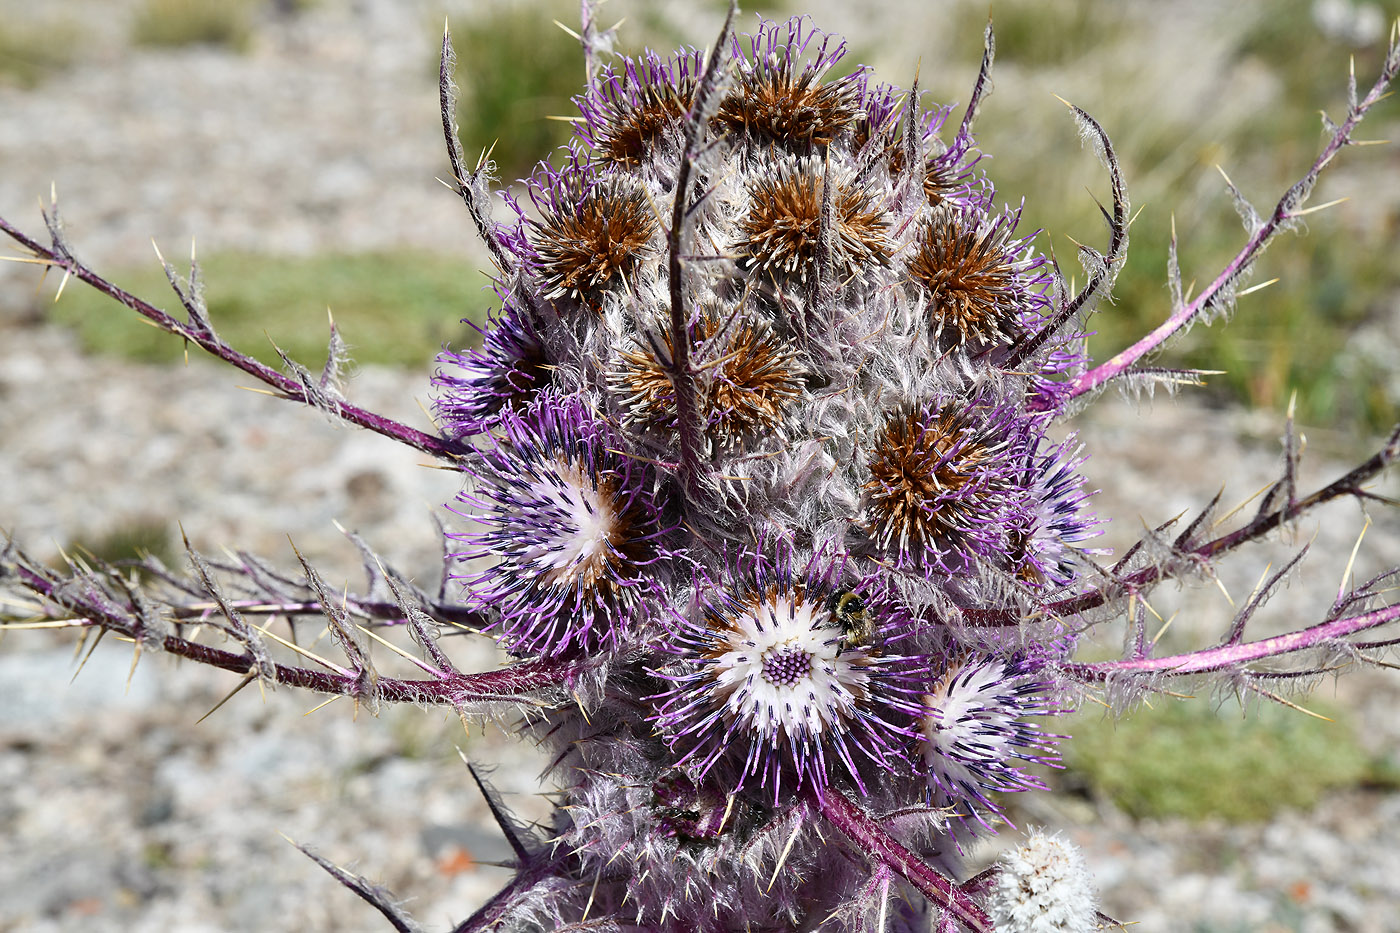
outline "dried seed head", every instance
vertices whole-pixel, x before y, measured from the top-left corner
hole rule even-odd
[[[794,351],[766,325],[745,319],[733,320],[733,313],[714,307],[705,310],[692,330],[692,355],[700,391],[701,417],[711,443],[725,449],[739,445],[747,439],[778,428],[787,410],[802,393],[801,370]],[[673,349],[669,329],[658,327],[620,355],[620,367],[610,380],[624,410],[624,424],[637,432],[656,432],[671,438],[677,426],[677,411],[669,369]]]
[[[961,561],[949,562],[946,552],[970,545],[982,526],[992,522],[1000,509],[999,452],[986,432],[975,429],[966,415],[951,404],[933,412],[922,406],[891,415],[880,433],[867,464],[871,478],[865,485],[868,530],[876,545],[887,551],[893,550],[899,565],[918,565],[930,551],[945,555],[941,562],[953,570]]]
[[[630,168],[639,167],[663,155],[678,155],[683,139],[683,123],[692,105],[697,76],[703,69],[703,54],[697,51],[678,53],[668,61],[651,54],[639,61],[625,60],[620,68],[606,71],[579,101],[584,120],[577,130],[602,164]]]
[[[736,37],[734,54],[741,72],[735,86],[723,100],[714,120],[716,126],[765,148],[776,145],[794,152],[804,152],[814,147],[825,147],[840,136],[856,116],[856,74],[825,83],[821,80],[845,53],[845,42],[832,43],[832,37],[810,28],[804,36],[802,21],[794,20],[782,27],[769,22],[753,39],[752,57],[745,56]],[[808,61],[802,62],[814,42],[820,38]]]
[[[552,300],[566,295],[596,309],[604,292],[627,283],[642,259],[653,252],[652,238],[658,225],[644,191],[612,175],[590,182],[566,181],[540,199],[543,219],[535,223],[537,231],[533,244],[541,276],[548,287],[545,297]]]
[[[749,185],[749,209],[741,222],[735,250],[745,268],[773,278],[792,278],[804,283],[817,275],[817,262],[822,235],[823,181],[821,163],[811,160],[782,163],[775,174],[760,176]],[[829,237],[833,265],[840,283],[865,276],[888,261],[891,248],[885,234],[887,225],[881,208],[864,190],[838,185],[833,193],[834,224]]]
[[[1027,286],[1010,240],[1010,223],[980,224],[956,211],[939,211],[925,227],[918,250],[907,269],[911,279],[921,287],[928,302],[931,323],[935,331],[955,345],[969,344],[979,347],[1011,342],[1020,332],[1019,322],[1027,297]]]

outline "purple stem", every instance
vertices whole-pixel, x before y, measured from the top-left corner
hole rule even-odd
[[[1102,681],[1114,674],[1132,672],[1160,672],[1175,675],[1191,674],[1223,669],[1312,648],[1322,643],[1381,626],[1400,619],[1400,603],[1354,616],[1330,620],[1299,631],[1244,644],[1233,644],[1166,657],[1128,659],[1109,662],[1067,664],[1066,671],[1087,681]]]
[[[590,660],[536,659],[517,663],[501,670],[469,674],[445,672],[430,680],[409,680],[377,676],[373,682],[373,694],[381,700],[461,707],[471,703],[523,700],[540,691],[569,684],[589,668]],[[365,693],[365,681],[360,672],[335,673],[274,664],[271,676],[277,682],[330,694],[360,696]],[[241,674],[255,672],[258,660],[252,652],[237,653],[198,643],[175,635],[165,635],[160,647],[170,654]],[[25,585],[35,593],[67,608],[81,610],[88,625],[130,636],[140,644],[146,633],[139,624],[95,612],[92,606],[75,607],[62,597],[54,583],[23,566],[16,568]]]
[[[894,871],[923,893],[932,905],[945,910],[954,917],[968,930],[978,933],[992,933],[993,928],[990,920],[978,904],[959,886],[935,870],[888,833],[866,812],[843,795],[829,788],[822,795],[808,790],[809,804],[820,811],[824,817],[853,843],[859,852]]]
[[[212,335],[180,322],[160,309],[134,296],[103,278],[75,259],[43,246],[0,217],[0,230],[41,259],[137,312],[161,328],[199,346],[205,351],[273,388],[285,399],[312,404],[299,381],[235,350]],[[332,414],[344,421],[370,430],[440,459],[453,462],[468,453],[470,448],[458,442],[430,435],[381,415],[339,400],[326,400]]]
[[[1184,555],[1208,561],[1262,536],[1299,517],[1313,508],[1345,495],[1363,496],[1368,495],[1361,486],[1400,459],[1400,425],[1380,451],[1327,486],[1272,512],[1260,515],[1242,527],[1185,551]],[[1071,617],[1104,605],[1114,594],[1148,586],[1169,578],[1171,574],[1160,565],[1153,564],[1139,569],[1108,585],[1083,594],[1052,602],[1043,607],[1043,612],[1058,617]],[[999,608],[989,609],[968,608],[963,612],[973,624],[987,626],[1020,624],[1021,615],[1017,610]]]
[[[1381,74],[1365,98],[1350,107],[1346,120],[1334,130],[1332,137],[1302,179],[1290,188],[1279,201],[1270,217],[1250,237],[1246,244],[1210,285],[1192,301],[1182,304],[1169,318],[1147,335],[1106,362],[1085,372],[1070,382],[1068,392],[1060,397],[1063,402],[1080,396],[1123,374],[1139,360],[1199,316],[1217,305],[1227,290],[1247,270],[1264,246],[1286,222],[1302,215],[1301,207],[1322,171],[1341,148],[1348,144],[1352,133],[1369,109],[1385,95],[1385,89],[1400,69],[1400,46],[1391,46]],[[1035,399],[1036,407],[1049,408],[1049,399]]]
[[[671,226],[668,238],[668,259],[671,359],[667,370],[672,383],[677,406],[680,464],[683,485],[693,504],[699,505],[707,499],[700,482],[701,469],[700,458],[703,440],[695,375],[690,359],[690,333],[682,261],[682,239],[686,224],[692,171],[707,124],[706,112],[717,90],[738,6],[731,0],[727,15],[694,96],[691,113],[685,127],[685,149],[680,162],[674,196]]]

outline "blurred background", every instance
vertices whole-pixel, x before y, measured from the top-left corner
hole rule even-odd
[[[436,180],[447,173],[434,87],[444,17],[457,46],[461,136],[470,160],[489,145],[507,181],[568,139],[569,100],[584,76],[576,43],[552,22],[577,23],[577,2],[389,0],[0,0],[0,215],[34,234],[42,230],[36,199],[56,189],[75,253],[118,283],[161,304],[168,290],[150,242],[179,264],[196,243],[214,323],[227,340],[275,364],[272,341],[315,370],[323,362],[327,307],[353,350],[351,399],[422,427],[435,352],[467,343],[491,304],[484,257],[461,204]],[[0,852],[0,930],[380,929],[376,916],[280,838],[281,832],[386,883],[430,929],[461,919],[506,877],[486,863],[506,856],[453,746],[490,765],[512,804],[541,819],[537,759],[519,741],[420,710],[359,711],[286,692],[240,696],[196,726],[238,679],[146,658],[128,684],[129,648],[103,644],[73,681],[72,639],[13,632],[0,641]],[[84,548],[112,559],[147,549],[177,563],[180,528],[199,549],[245,548],[290,565],[289,535],[333,580],[355,585],[357,557],[332,522],[355,528],[407,572],[434,581],[440,550],[430,516],[456,493],[455,479],[388,445],[235,387],[242,383],[100,297],[16,263],[0,263],[0,526],[46,559]],[[1166,251],[1174,218],[1186,282],[1211,280],[1244,238],[1218,165],[1265,214],[1323,145],[1319,110],[1341,118],[1350,62],[1364,91],[1375,75],[1399,1],[995,0],[998,62],[977,130],[1000,201],[1024,206],[1022,226],[1073,275],[1075,242],[1102,244],[1106,177],[1055,94],[1090,111],[1112,135],[1135,205],[1131,255],[1090,345],[1106,357],[1167,316]],[[1150,930],[1392,930],[1400,890],[1400,685],[1394,672],[1346,677],[1299,701],[1331,722],[1271,706],[1245,719],[1230,696],[1146,708],[1116,725],[1096,711],[1076,716],[1057,795],[1022,795],[1017,820],[1060,827],[1086,848],[1110,913]],[[1098,512],[1114,520],[1105,543],[1121,552],[1142,529],[1224,493],[1233,506],[1276,476],[1284,409],[1293,397],[1310,446],[1303,488],[1325,482],[1370,452],[1400,413],[1400,147],[1392,143],[1344,151],[1311,202],[1348,198],[1273,245],[1252,281],[1280,281],[1243,301],[1228,326],[1199,327],[1161,356],[1161,363],[1226,371],[1201,390],[1139,406],[1110,395],[1071,425],[1085,441]],[[803,13],[849,41],[848,63],[906,88],[917,73],[927,104],[964,102],[978,69],[987,2],[791,2],[746,7],[741,25]],[[1238,554],[1217,585],[1161,590],[1155,602],[1177,651],[1210,643],[1260,574],[1311,541],[1312,555],[1256,634],[1300,627],[1325,613],[1367,518],[1348,502],[1299,527],[1294,538]],[[618,51],[708,44],[724,4],[610,0],[604,24],[622,19]],[[1397,511],[1375,507],[1356,566],[1361,577],[1400,563]],[[1392,99],[1373,110],[1359,138],[1396,139],[1400,108]],[[490,666],[493,649],[478,641],[459,650]]]

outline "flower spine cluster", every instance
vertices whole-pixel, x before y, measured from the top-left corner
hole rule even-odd
[[[537,731],[556,747],[570,805],[558,836],[598,887],[590,896],[648,924],[702,912],[721,928],[807,923],[818,911],[861,910],[851,864],[823,855],[800,814],[833,794],[861,797],[871,809],[912,813],[931,850],[954,859],[961,838],[997,824],[998,794],[1043,786],[1032,766],[1056,763],[1055,736],[1039,722],[1062,708],[1046,666],[1069,655],[1073,638],[1048,624],[979,628],[968,613],[993,607],[1025,610],[1080,586],[1081,546],[1095,531],[1074,445],[1048,440],[1047,386],[1080,360],[1074,335],[1050,320],[1053,269],[983,174],[968,125],[945,126],[949,113],[859,70],[833,77],[845,45],[798,19],[732,38],[721,82],[698,51],[620,60],[600,71],[580,98],[576,140],[533,174],[499,238],[509,253],[480,350],[444,356],[436,408],[451,437],[475,438],[460,505],[463,579],[475,607],[491,616],[501,645],[519,657],[600,659],[607,671],[599,710],[557,712]]]

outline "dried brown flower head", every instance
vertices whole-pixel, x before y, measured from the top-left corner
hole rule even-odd
[[[892,414],[883,426],[867,465],[872,478],[864,484],[867,503],[867,529],[878,547],[895,550],[902,559],[914,559],[941,541],[956,541],[973,528],[984,509],[983,494],[989,478],[986,468],[993,455],[991,446],[975,435],[966,418],[951,404],[931,414],[921,406]]]
[[[1008,244],[1009,224],[970,225],[950,210],[938,213],[926,227],[919,248],[908,268],[909,275],[927,295],[932,327],[956,345],[970,344],[985,345],[1012,341],[1019,333],[1020,297],[1024,291],[1012,249]]]
[[[548,286],[546,297],[552,300],[566,295],[596,308],[603,293],[625,282],[635,269],[641,258],[652,251],[652,238],[657,226],[653,210],[642,190],[628,186],[614,179],[605,179],[574,198],[572,189],[544,212],[544,219],[535,223],[538,231],[534,244],[542,277]]]
[[[705,429],[712,444],[729,449],[749,437],[777,428],[790,404],[802,395],[802,371],[792,350],[765,325],[746,320],[732,320],[718,309],[707,309],[694,329],[692,335]],[[610,382],[620,395],[627,426],[644,431],[662,429],[667,436],[677,425],[677,412],[668,367],[672,348],[669,330],[661,329],[659,337],[639,341],[632,349],[621,354],[621,366]]]
[[[750,185],[748,213],[740,223],[737,250],[745,267],[776,277],[794,278],[803,283],[815,275],[821,237],[824,183],[819,162],[806,161],[785,164],[773,176],[762,176]],[[841,283],[859,275],[873,266],[884,265],[890,257],[890,245],[885,235],[886,225],[881,208],[864,190],[837,184],[832,203],[833,220],[829,240],[834,270]]]

